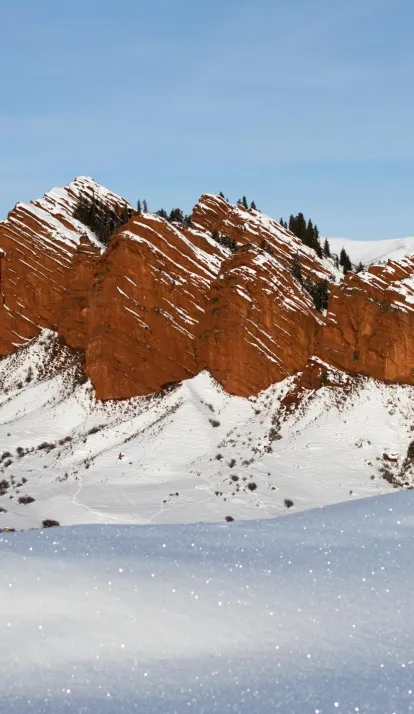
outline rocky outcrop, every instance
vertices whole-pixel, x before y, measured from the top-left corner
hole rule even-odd
[[[112,239],[106,253],[102,256],[89,302],[89,332],[86,350],[86,370],[94,385],[99,399],[123,398],[157,391],[167,384],[192,376],[199,371],[196,353],[196,341],[199,324],[203,319],[210,287],[219,269],[226,251],[206,235],[191,229],[183,230],[152,214],[134,215],[122,232]]]
[[[314,307],[310,297],[270,253],[248,243],[224,263],[218,277],[213,283],[205,317],[201,324],[197,345],[199,367],[207,370],[231,393],[243,396],[249,396],[290,375],[302,368],[313,353],[317,334],[324,321]]]
[[[291,272],[293,257],[297,258],[301,265],[303,278],[309,278],[313,280],[321,280],[325,279],[329,282],[335,280],[334,267],[327,262],[319,260],[314,251],[306,246],[291,232],[269,217],[256,210],[230,204],[223,197],[204,194],[193,210],[192,219],[194,224],[210,234],[215,231],[222,235],[226,235],[241,245],[255,245],[271,254],[286,271]]]
[[[358,274],[348,274],[340,285],[333,289],[330,296],[326,326],[322,331],[316,352],[325,362],[349,372],[363,374],[381,380],[414,384],[414,257],[407,257],[397,262],[390,261],[385,265],[375,265]]]
[[[89,178],[82,177],[77,179],[64,189],[53,189],[40,200],[25,204],[19,203],[0,224],[1,274],[0,288],[2,299],[0,307],[0,355],[7,355],[20,345],[37,335],[42,327],[59,330],[63,303],[74,284],[79,284],[78,271],[87,271],[86,267],[80,267],[82,260],[76,260],[78,249],[83,256],[87,256],[84,249],[87,244],[91,253],[100,254],[104,249],[92,232],[81,223],[73,218],[73,212],[80,196],[90,196],[94,193],[99,195],[112,206],[120,206],[125,203],[123,199],[111,193]],[[84,346],[79,339],[74,339],[74,346]],[[69,333],[76,331],[75,326],[70,325]],[[74,273],[74,264],[78,267]]]
[[[230,392],[243,395],[255,393],[303,366],[313,351],[317,332],[323,321],[314,308],[310,298],[286,268],[297,253],[304,267],[316,280],[330,276],[328,268],[296,239],[277,224],[257,212],[251,214],[246,230],[239,227],[247,222],[242,211],[217,197],[204,196],[194,210],[191,229],[169,222],[153,214],[135,215],[111,242],[100,261],[88,307],[89,330],[86,348],[86,372],[93,382],[99,399],[120,398],[147,394],[206,369]],[[232,249],[212,238],[212,231],[232,238]],[[218,216],[218,222],[212,222],[214,210]],[[203,213],[209,213],[203,226]]]
[[[0,355],[6,355],[38,334],[43,326],[57,331],[69,347],[85,352],[84,367],[100,399],[118,399],[151,393],[207,369],[228,392],[247,397],[290,375],[301,372],[298,388],[305,390],[323,384],[325,365],[386,380],[414,383],[412,358],[414,343],[414,259],[409,258],[345,277],[337,286],[338,273],[332,262],[321,260],[286,229],[258,211],[231,205],[220,196],[203,195],[194,209],[190,226],[169,222],[152,213],[138,214],[129,209],[132,218],[112,236],[106,249],[89,229],[73,217],[79,197],[98,194],[118,212],[125,204],[124,199],[105,190],[91,179],[79,178],[63,189],[54,189],[37,202],[17,205],[0,225]],[[326,280],[332,285],[327,317],[317,311],[308,293],[292,275],[292,262],[299,263],[303,277],[315,282]]]
[[[87,346],[89,337],[90,311],[90,300],[102,253],[101,249],[92,243],[84,234],[80,239],[67,274],[67,285],[60,305],[57,329],[59,333],[64,339],[67,345],[75,349],[85,350]]]

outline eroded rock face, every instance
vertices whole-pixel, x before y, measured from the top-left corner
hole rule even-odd
[[[92,232],[73,218],[73,212],[80,196],[90,196],[95,193],[101,196],[112,205],[124,205],[124,200],[109,192],[91,179],[82,177],[72,182],[67,188],[53,189],[40,200],[25,204],[19,203],[0,224],[0,248],[3,252],[1,260],[0,355],[10,354],[16,347],[37,335],[42,327],[59,330],[62,314],[62,302],[68,299],[68,293],[81,282],[79,273],[88,272],[86,254],[99,255],[104,249]],[[74,336],[76,328],[71,317],[65,318],[69,336]],[[68,340],[72,346],[83,347],[82,340],[76,338]],[[85,285],[85,292],[90,292],[90,286]]]
[[[111,240],[108,250],[101,258],[89,304],[89,333],[86,351],[86,370],[96,388],[98,399],[122,398],[154,392],[166,385],[195,375],[199,370],[196,355],[196,339],[199,323],[204,317],[207,299],[211,284],[217,274],[225,252],[211,239],[190,229],[182,230],[151,214],[131,218],[124,231]]]
[[[230,205],[222,197],[203,195],[193,212],[191,227],[173,224],[153,214],[133,214],[128,223],[118,230],[105,250],[91,231],[72,217],[80,195],[99,194],[115,208],[125,204],[124,200],[100,187],[91,179],[79,178],[64,189],[54,189],[42,199],[27,205],[19,204],[0,225],[0,355],[7,355],[45,327],[56,330],[68,346],[85,352],[84,369],[93,382],[99,399],[118,399],[151,393],[207,369],[228,392],[247,397],[300,370],[304,389],[307,382],[320,384],[321,363],[382,379],[414,383],[412,359],[414,344],[414,258],[382,266],[374,266],[358,275],[349,275],[335,287],[335,269],[329,261],[322,261],[287,230],[259,212]],[[315,281],[328,280],[332,286],[327,318],[317,312],[309,295],[290,272],[294,258],[300,263],[303,277]],[[227,236],[231,241],[217,242],[219,236]]]
[[[330,298],[326,325],[323,330],[316,352],[325,361],[334,366],[352,373],[360,373],[377,379],[414,384],[414,257],[406,257],[399,261],[388,261],[387,265],[375,265],[360,274],[348,274],[340,285],[333,289]]]
[[[300,261],[303,277],[315,280],[327,279],[330,283],[334,278],[332,266],[318,259],[314,251],[305,246],[295,235],[272,219],[256,210],[231,205],[224,199],[219,196],[204,194],[193,210],[192,219],[193,223],[209,233],[216,231],[221,235],[226,235],[241,245],[252,244],[272,254],[281,266],[290,272],[294,256]]]
[[[207,370],[231,393],[243,396],[252,395],[302,368],[313,353],[317,333],[323,323],[321,316],[317,313],[309,296],[271,254],[253,245],[247,245],[224,262],[218,278],[213,282],[205,318],[201,323],[197,346],[199,367]]]
[[[100,399],[121,398],[147,394],[206,369],[231,393],[243,395],[252,394],[304,366],[314,348],[316,334],[323,321],[314,308],[309,296],[285,268],[297,253],[305,271],[316,279],[326,278],[330,272],[308,249],[276,223],[256,212],[249,213],[248,222],[242,210],[229,205],[219,197],[206,196],[194,209],[192,228],[170,223],[152,214],[135,215],[110,243],[107,252],[102,256],[89,302],[89,332],[86,350],[86,368]],[[239,245],[235,253],[212,238],[213,229],[232,237]],[[212,221],[215,208],[218,222]]]

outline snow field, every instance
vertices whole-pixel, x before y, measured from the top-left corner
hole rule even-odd
[[[56,356],[55,337],[46,331],[39,339],[0,363],[0,380],[4,389],[0,401],[0,479],[7,483],[0,500],[0,526],[19,529],[39,527],[47,517],[66,525],[90,523],[185,523],[223,521],[228,515],[236,520],[265,518],[338,502],[389,492],[393,488],[380,471],[386,467],[397,474],[406,455],[414,419],[413,387],[380,384],[368,379],[355,380],[349,388],[321,388],[316,394],[308,392],[291,412],[283,407],[283,397],[294,387],[292,378],[270,388],[255,398],[245,399],[227,395],[205,372],[166,393],[122,402],[96,403],[91,385],[77,380],[77,366],[64,350]],[[397,464],[384,464],[384,453],[396,453]],[[19,498],[29,496],[35,500],[28,504],[19,504]],[[285,501],[293,501],[293,508],[288,510]],[[32,377],[26,382],[29,368]]]

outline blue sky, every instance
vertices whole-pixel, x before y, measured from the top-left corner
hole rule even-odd
[[[414,152],[413,129],[414,103],[414,3],[410,0],[155,0],[73,0],[69,2],[16,0],[0,4],[1,41],[0,46],[0,218],[18,201],[38,197],[53,186],[68,183],[75,175],[88,174],[133,202],[145,196],[151,209],[179,207],[188,212],[203,192],[224,192],[233,202],[243,193],[276,218],[301,211],[315,220],[323,234],[369,239],[414,235]]]

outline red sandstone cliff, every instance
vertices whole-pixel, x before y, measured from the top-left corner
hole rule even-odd
[[[326,326],[323,331],[316,351],[318,356],[330,364],[350,372],[364,374],[378,379],[414,384],[414,256],[409,256],[397,262],[388,260],[387,265],[373,265],[369,269],[358,274],[348,274],[340,285],[331,290]]]
[[[99,399],[122,398],[148,394],[206,369],[231,393],[248,396],[302,369],[313,355],[339,368],[384,379],[414,383],[412,360],[414,333],[414,282],[412,277],[414,258],[383,266],[374,266],[358,275],[349,275],[336,286],[333,267],[328,261],[322,261],[287,230],[258,211],[231,205],[219,196],[203,195],[194,209],[191,228],[173,224],[153,214],[135,215],[115,234],[106,249],[88,228],[72,217],[79,197],[97,193],[115,209],[124,205],[124,200],[100,187],[91,179],[79,178],[63,189],[53,189],[42,200],[16,206],[0,225],[0,355],[7,355],[45,327],[57,330],[70,347],[85,351],[85,371],[94,384]],[[316,280],[327,279],[332,285],[327,318],[317,312],[309,295],[290,274],[294,255],[300,261],[303,276]],[[212,230],[235,241],[235,251],[222,245],[212,238]]]
[[[63,189],[53,189],[40,200],[26,204],[18,203],[0,225],[0,248],[3,252],[0,262],[0,287],[2,299],[0,309],[0,355],[7,355],[25,341],[37,335],[42,327],[59,329],[62,316],[62,303],[66,302],[64,320],[68,328],[68,336],[74,336],[69,340],[70,346],[83,347],[84,341],[76,336],[75,322],[79,321],[79,312],[75,307],[73,316],[68,314],[70,302],[74,306],[76,292],[80,286],[82,273],[90,275],[84,288],[87,295],[90,290],[92,279],[88,265],[89,259],[99,255],[104,248],[90,231],[82,224],[73,218],[73,212],[80,196],[91,196],[93,192],[101,195],[112,207],[124,205],[124,200],[100,186],[91,179],[80,177]],[[85,334],[85,327],[80,329]]]

